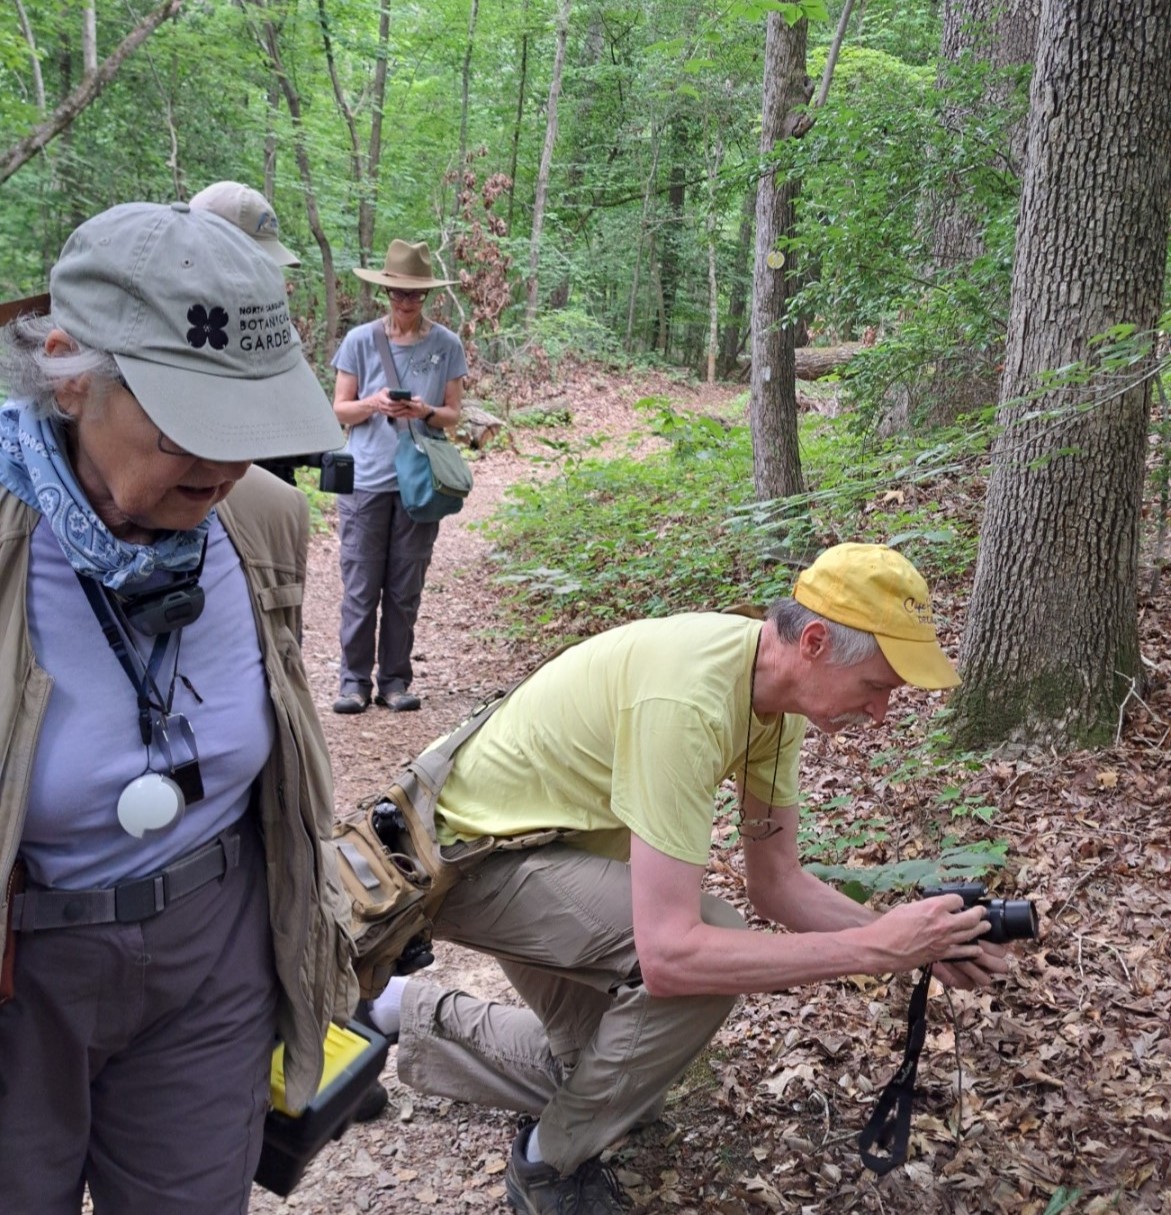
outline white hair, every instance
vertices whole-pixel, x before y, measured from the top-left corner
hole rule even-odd
[[[827,628],[830,645],[828,663],[832,666],[853,666],[865,661],[880,651],[875,635],[824,618],[793,599],[783,599],[775,602],[766,615],[775,625],[782,641],[792,645],[797,642],[804,628],[811,622],[819,622]]]
[[[51,316],[22,316],[0,329],[0,381],[12,397],[31,401],[38,416],[68,420],[56,400],[57,389],[64,381],[85,375],[110,383],[118,382],[122,377],[116,361],[111,354],[84,346],[72,339],[74,348],[70,353],[50,356],[45,349],[45,343],[51,331],[61,328]]]

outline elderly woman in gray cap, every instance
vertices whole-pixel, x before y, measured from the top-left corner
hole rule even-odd
[[[395,462],[399,425],[416,418],[433,427],[453,427],[460,418],[463,379],[468,369],[459,336],[424,314],[428,291],[451,283],[432,276],[429,246],[393,240],[381,270],[354,269],[356,275],[387,290],[390,313],[348,332],[332,362],[337,371],[333,404],[337,420],[350,427],[349,450],[354,458],[354,493],[338,500],[342,581],[340,690],[333,711],[346,714],[362,713],[371,702],[394,711],[419,709],[421,701],[411,690],[414,628],[439,523],[412,521],[399,496]]]
[[[339,446],[342,434],[301,352],[278,267],[248,237],[224,220],[184,205],[126,204],[84,223],[69,237],[51,276],[51,315],[18,319],[0,334],[0,373],[14,397],[0,411],[0,891],[0,927],[6,926],[0,982],[0,1191],[6,1211],[79,1212],[85,1186],[99,1214],[245,1212],[261,1146],[274,1035],[285,1040],[285,1097],[296,1109],[316,1092],[330,1016],[345,1017],[356,994],[331,850],[332,792],[325,743],[313,709],[298,645],[308,523],[304,499],[250,461]]]

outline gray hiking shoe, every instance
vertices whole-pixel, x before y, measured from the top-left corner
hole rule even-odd
[[[586,1161],[571,1174],[563,1177],[549,1164],[529,1162],[526,1158],[526,1146],[532,1127],[523,1128],[514,1142],[505,1178],[508,1199],[514,1210],[522,1215],[622,1215],[626,1208],[623,1192],[611,1170],[595,1158]]]

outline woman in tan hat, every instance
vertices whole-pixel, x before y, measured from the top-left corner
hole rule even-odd
[[[345,714],[362,713],[371,702],[394,711],[419,709],[420,699],[411,692],[414,625],[439,523],[415,523],[405,511],[398,490],[395,461],[399,426],[414,418],[436,428],[453,426],[459,420],[466,360],[459,336],[424,315],[424,306],[429,290],[451,284],[432,275],[428,245],[392,240],[382,270],[354,269],[358,277],[386,288],[390,313],[347,333],[332,362],[337,371],[333,403],[336,418],[350,428],[349,449],[354,458],[354,493],[338,499],[342,581],[340,689],[333,711]]]

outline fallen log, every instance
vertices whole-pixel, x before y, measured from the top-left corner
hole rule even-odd
[[[862,342],[851,342],[830,346],[805,346],[795,349],[796,378],[809,382],[818,380],[838,370],[847,364],[854,355],[868,343]],[[745,360],[740,366],[737,378],[742,382],[749,381],[751,368],[750,361]]]
[[[474,450],[483,449],[493,440],[503,425],[503,420],[487,411],[474,401],[463,401],[461,409],[461,416],[455,431],[457,441],[462,441]]]

